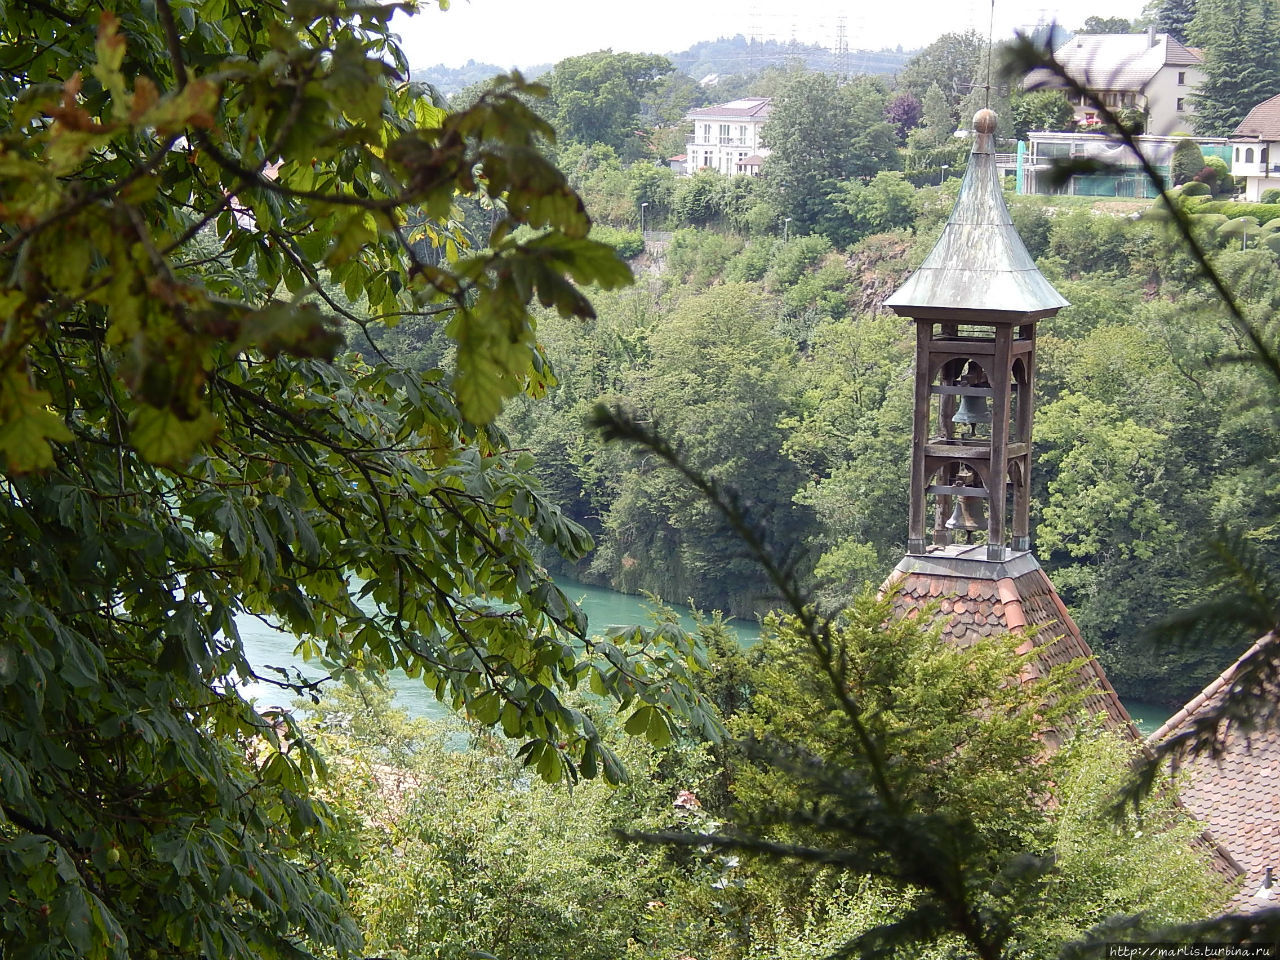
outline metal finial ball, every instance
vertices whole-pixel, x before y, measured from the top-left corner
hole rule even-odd
[[[997,115],[993,110],[985,108],[978,111],[975,115],[973,121],[973,128],[975,132],[982,134],[994,134],[997,126]]]

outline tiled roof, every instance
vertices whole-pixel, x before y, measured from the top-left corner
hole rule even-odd
[[[1080,682],[1092,691],[1086,698],[1086,709],[1092,714],[1103,714],[1107,726],[1134,740],[1140,735],[1046,574],[1030,553],[1016,553],[1004,562],[985,561],[985,546],[954,545],[923,556],[906,556],[880,590],[892,595],[894,612],[899,617],[914,616],[913,611],[937,603],[939,617],[944,620],[943,638],[962,646],[972,644],[980,638],[1020,632],[1029,626],[1038,630],[1018,651],[1038,650],[1038,677],[1054,666],[1083,659],[1079,672]]]
[[[752,118],[763,119],[768,117],[771,107],[771,98],[748,97],[743,98],[720,105],[690,110],[685,119],[715,119],[719,118],[734,119]]]
[[[1273,723],[1247,733],[1232,724],[1219,729],[1219,754],[1185,757],[1178,766],[1178,793],[1186,809],[1207,826],[1214,838],[1226,849],[1245,872],[1245,881],[1231,907],[1238,910],[1253,908],[1252,897],[1262,882],[1267,866],[1280,867],[1280,732]],[[1186,731],[1221,701],[1231,688],[1241,661],[1268,645],[1280,643],[1273,633],[1262,639],[1152,735],[1148,743],[1155,745]],[[1280,698],[1280,685],[1268,692],[1273,699]]]
[[[1153,41],[1146,33],[1136,34],[1080,34],[1071,38],[1055,50],[1055,57],[1067,74],[1087,87],[1098,90],[1123,91],[1140,91],[1163,66],[1196,66],[1202,61],[1194,51],[1165,34],[1157,34]],[[1031,71],[1023,83],[1027,89],[1059,86],[1056,78],[1046,70]]]
[[[1039,655],[1033,676],[1042,676],[1055,665],[1083,660],[1078,672],[1080,683],[1093,692],[1086,696],[1085,707],[1092,715],[1103,715],[1106,725],[1130,740],[1139,740],[1138,731],[1048,577],[1031,553],[1015,553],[1003,562],[986,562],[984,546],[953,545],[921,556],[906,556],[880,590],[882,594],[891,594],[896,617],[914,616],[925,607],[936,603],[938,617],[944,619],[943,638],[960,645],[972,644],[982,637],[1021,632],[1030,626],[1038,630],[1018,648],[1019,654],[1037,650]],[[1206,832],[1193,842],[1222,880],[1233,883],[1243,869],[1212,833]],[[1203,821],[1204,817],[1192,808],[1192,814]]]
[[[1260,103],[1252,109],[1234,131],[1233,136],[1266,141],[1280,141],[1280,94]]]

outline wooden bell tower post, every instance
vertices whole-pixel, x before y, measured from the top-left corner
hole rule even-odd
[[[951,544],[957,531],[969,536],[985,531],[987,561],[1004,561],[1010,547],[1016,553],[1030,550],[1029,523],[1031,452],[1036,320],[1052,316],[1068,304],[1039,272],[1014,228],[1002,195],[994,150],[995,113],[984,109],[975,114],[972,154],[956,203],[939,241],[921,266],[886,302],[886,306],[915,322],[917,335],[908,545],[908,554],[920,555]],[[931,537],[925,534],[931,496],[934,518]],[[985,504],[985,525],[979,519]]]

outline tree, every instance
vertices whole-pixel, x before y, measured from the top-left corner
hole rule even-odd
[[[1055,131],[1069,129],[1074,116],[1073,108],[1066,96],[1060,90],[1044,90],[1027,93],[1014,98],[1011,105],[1013,137],[1022,140],[1030,131]]]
[[[926,91],[922,100],[921,125],[909,133],[908,144],[914,149],[926,149],[935,148],[949,143],[955,129],[955,118],[944,93],[935,82]]]
[[[898,171],[884,171],[879,173],[868,183],[853,181],[842,185],[842,189],[832,195],[834,205],[840,207],[844,216],[835,215],[827,232],[834,235],[841,245],[848,245],[870,234],[911,227],[918,213],[918,202],[915,188]]]
[[[1147,16],[1153,16],[1156,29],[1160,32],[1168,33],[1176,40],[1184,44],[1189,41],[1191,26],[1196,13],[1197,0],[1156,0],[1143,12]]]
[[[923,99],[930,87],[936,84],[946,98],[953,125],[957,118],[956,111],[962,99],[968,92],[983,52],[986,48],[986,39],[976,31],[972,30],[963,33],[945,33],[910,60],[898,78],[903,88]]]
[[[1194,121],[1197,133],[1218,136],[1229,136],[1253,107],[1280,92],[1280,36],[1277,32],[1275,9],[1271,0],[1201,0],[1190,28],[1190,39],[1204,50],[1203,68],[1207,77],[1191,98],[1196,111]]]
[[[1126,34],[1135,32],[1132,21],[1122,17],[1104,17],[1095,15],[1086,18],[1082,27],[1076,32],[1084,34]]]
[[[398,666],[423,679],[443,701],[521,742],[521,758],[545,777],[621,773],[611,752],[560,692],[583,681],[638,708],[656,736],[686,684],[651,686],[633,664],[694,654],[681,640],[588,642],[582,616],[533,559],[532,541],[581,554],[590,539],[548,501],[492,422],[508,397],[543,389],[549,377],[528,310],[534,296],[567,317],[593,314],[578,282],[618,287],[629,275],[609,247],[590,240],[583,205],[538,147],[553,132],[525,103],[542,92],[516,76],[502,79],[467,110],[448,115],[411,86],[387,25],[392,8],[122,0],[111,13],[82,3],[6,5],[0,25],[0,261],[4,335],[0,358],[0,469],[3,473],[0,700],[0,950],[7,956],[291,957],[355,951],[359,938],[340,906],[342,892],[315,846],[332,825],[330,810],[310,789],[319,761],[288,715],[257,712],[235,685],[254,676],[236,632],[235,614],[259,616],[299,636],[302,652],[340,674]],[[418,373],[340,356],[339,317],[357,334],[405,316],[446,325],[455,345],[454,369]],[[483,251],[461,248],[457,196],[488,207],[492,228]],[[304,692],[312,685],[283,674],[266,678]]]
[[[799,540],[807,534],[807,511],[789,503],[800,481],[793,464],[780,454],[784,437],[778,420],[789,402],[793,348],[776,330],[776,322],[759,291],[745,284],[725,284],[683,300],[647,337],[649,360],[639,371],[631,405],[653,420],[719,478],[744,490],[744,503],[763,516],[770,516],[777,538]],[[735,538],[721,528],[703,502],[668,473],[643,462],[625,476],[605,521],[606,534],[592,566],[626,592],[652,591],[667,599],[697,595],[706,605],[747,616],[761,609],[764,588],[757,570],[742,556]],[[723,261],[717,262],[712,278],[723,272]]]
[[[545,78],[550,94],[550,119],[563,138],[590,144],[607,144],[623,155],[629,155],[629,148],[642,126],[641,110],[647,96],[656,91],[663,77],[673,72],[672,65],[663,56],[614,52],[607,50],[565,59],[556,64]]]
[[[1194,179],[1204,167],[1204,155],[1199,145],[1188,136],[1179,140],[1174,150],[1171,162],[1170,175],[1174,186],[1180,185]]]
[[[771,152],[765,161],[764,174],[778,205],[792,220],[792,231],[815,230],[828,210],[829,196],[840,181],[859,176],[868,177],[883,169],[892,169],[899,165],[892,127],[883,121],[886,94],[876,81],[866,80],[842,85],[835,76],[824,74],[799,74],[792,77],[774,99],[771,115],[762,132]]]
[[[677,788],[706,794],[701,785],[709,769],[701,744],[680,744],[661,752],[627,739],[609,710],[583,703],[639,775],[620,790],[601,783],[559,784],[529,783],[519,760],[502,740],[456,721],[410,721],[370,684],[332,691],[319,705],[308,705],[306,724],[333,771],[325,791],[345,818],[325,848],[341,870],[370,954],[462,960],[483,953],[505,957],[570,956],[591,960],[612,960],[623,956],[662,957],[716,942],[719,918],[707,895],[722,869],[714,857],[674,858],[617,838],[618,829],[675,825],[671,800]]]
[[[907,92],[903,92],[896,95],[885,105],[885,118],[895,129],[899,143],[905,142],[908,133],[917,127],[922,117],[923,108],[920,99]]]

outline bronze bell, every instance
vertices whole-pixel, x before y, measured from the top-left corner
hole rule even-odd
[[[991,424],[992,416],[987,404],[985,397],[972,395],[962,395],[958,409],[952,419],[954,423],[968,425],[972,427],[977,424]]]
[[[984,528],[986,524],[981,497],[958,497],[952,514],[945,525],[948,530],[961,530],[972,533]]]

